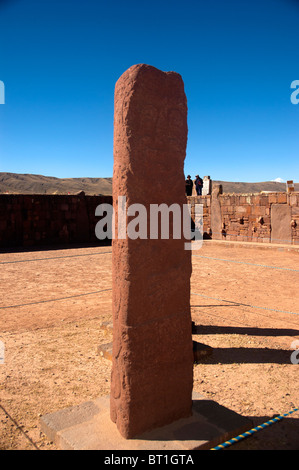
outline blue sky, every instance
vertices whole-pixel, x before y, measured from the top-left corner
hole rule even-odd
[[[217,0],[153,1],[49,0],[0,0],[0,79],[5,85],[5,104],[0,106],[0,172],[30,173],[61,177],[112,177],[113,163],[113,107],[115,82],[126,69],[137,63],[146,63],[166,71],[172,70],[180,73],[184,81],[188,104],[188,126],[189,130],[185,171],[191,174],[209,175],[216,180],[259,182],[277,178],[299,180],[299,105],[291,104],[291,82],[299,79],[299,0]]]

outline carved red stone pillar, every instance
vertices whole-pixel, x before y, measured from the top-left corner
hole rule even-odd
[[[131,438],[148,430],[168,424],[180,418],[190,416],[192,407],[193,361],[191,327],[190,300],[191,252],[184,250],[184,239],[150,239],[150,226],[147,239],[118,239],[119,196],[126,197],[127,208],[136,203],[146,206],[149,224],[150,204],[186,204],[184,166],[187,138],[187,105],[182,78],[177,73],[171,72],[166,73],[145,64],[132,66],[119,78],[115,90],[113,198],[116,227],[116,237],[112,242],[113,260],[113,350],[110,413],[120,432],[126,438]]]

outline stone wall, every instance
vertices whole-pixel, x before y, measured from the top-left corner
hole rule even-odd
[[[241,194],[221,194],[218,188],[214,188],[212,195],[207,196],[189,197],[188,199],[191,206],[191,213],[194,218],[194,203],[203,204],[203,216],[204,238],[218,239],[232,241],[243,241],[269,243],[280,243],[299,244],[299,193],[264,193],[243,195]]]
[[[95,226],[99,219],[95,214],[96,207],[102,203],[107,203],[112,204],[112,196],[85,196],[83,192],[78,195],[0,195],[0,247],[23,247],[47,245],[57,245],[79,243],[92,243],[97,242],[95,234]]]
[[[57,195],[6,195],[0,195],[0,248],[85,243],[100,243],[95,236],[95,227],[100,218],[94,215],[96,208],[99,204],[106,203],[112,204],[112,196]],[[218,239],[232,241],[243,241],[269,243],[282,243],[299,244],[299,192],[289,193],[265,193],[244,195],[240,194],[223,194],[214,190],[212,195],[192,197],[188,198],[191,208],[192,217],[194,217],[194,203],[203,204],[203,216],[204,238]]]

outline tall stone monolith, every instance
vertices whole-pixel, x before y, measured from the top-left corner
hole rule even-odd
[[[172,72],[163,72],[151,66],[141,64],[130,67],[117,81],[115,89],[114,141],[113,199],[115,219],[115,237],[112,243],[113,261],[112,269],[113,285],[113,355],[111,380],[110,413],[122,436],[132,438],[148,430],[162,426],[191,415],[192,403],[193,371],[190,301],[191,252],[184,249],[184,239],[160,239],[151,239],[149,225],[147,239],[143,236],[135,239],[118,237],[119,211],[125,209],[119,207],[120,195],[132,211],[132,204],[142,204],[147,210],[147,221],[150,226],[150,204],[186,205],[184,167],[187,138],[187,105],[183,82],[179,74]],[[126,223],[133,219],[127,214]]]

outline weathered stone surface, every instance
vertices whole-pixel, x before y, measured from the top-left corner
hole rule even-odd
[[[202,195],[210,195],[212,190],[212,182],[210,178],[210,176],[204,176],[203,181]]]
[[[203,359],[212,354],[213,350],[210,346],[194,341],[193,342],[193,351],[194,363],[198,363],[199,362]],[[110,361],[112,361],[112,349],[113,343],[106,343],[98,346],[97,351],[100,356]]]
[[[222,192],[222,186],[220,185],[214,185],[213,189],[212,189],[211,212],[211,222],[212,238],[215,239],[222,239],[222,222],[221,207],[219,199],[219,194],[223,193]]]
[[[85,402],[80,405],[57,411],[41,417],[40,421],[42,430],[61,450],[88,450],[139,451],[146,450],[166,452],[176,450],[179,455],[196,449],[207,450],[251,428],[253,423],[247,418],[242,416],[206,398],[195,392],[193,398],[192,416],[180,420],[160,428],[145,433],[132,440],[125,439],[120,435],[109,417],[109,396],[101,397],[89,402]]]
[[[113,257],[112,270],[113,294],[113,358],[111,382],[111,417],[124,437],[129,438],[153,428],[165,425],[190,414],[192,407],[193,363],[190,304],[191,251],[184,251],[184,240],[126,239],[122,240],[115,238],[112,244]],[[144,64],[131,67],[118,80],[115,91],[114,146],[113,198],[117,236],[118,232],[118,196],[125,196],[128,206],[137,203],[144,205],[150,214],[150,204],[186,204],[184,169],[187,135],[187,106],[183,82],[179,74],[172,72],[167,73]]]
[[[291,243],[292,239],[292,234],[291,221],[292,215],[290,206],[286,204],[272,204],[271,209],[271,242],[276,243]]]
[[[106,336],[107,335],[112,334],[113,324],[112,322],[102,322],[100,325],[101,330],[103,330]]]
[[[98,346],[98,354],[102,357],[110,361],[112,360],[112,343],[106,343]]]

